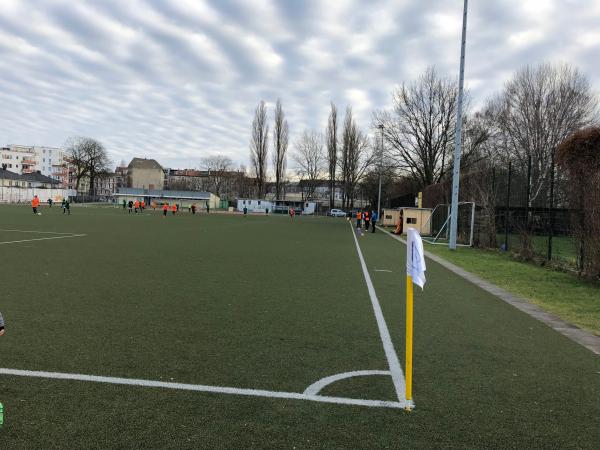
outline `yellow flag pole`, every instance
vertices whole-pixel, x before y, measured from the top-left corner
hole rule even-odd
[[[413,360],[413,281],[411,276],[407,274],[406,283],[406,401],[412,401],[412,382]]]

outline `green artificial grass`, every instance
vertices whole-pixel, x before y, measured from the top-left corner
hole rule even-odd
[[[479,249],[462,247],[452,252],[445,246],[426,244],[426,250],[444,258],[453,263],[535,304],[567,321],[600,336],[600,285],[579,279],[574,273],[554,270],[519,261],[504,253]]]
[[[74,233],[87,236],[1,245],[2,257],[0,310],[4,315],[8,333],[0,339],[0,367],[65,372],[294,392],[300,393],[317,380],[338,373],[357,370],[387,370],[386,359],[349,226],[343,218],[278,217],[183,213],[163,219],[160,214],[130,215],[120,209],[73,206],[71,217],[64,217],[59,209],[42,209],[43,216],[34,216],[26,206],[0,206],[0,229]],[[600,360],[592,353],[436,264],[429,261],[425,291],[415,290],[415,330],[414,411],[387,409],[62,380],[52,380],[0,375],[0,400],[5,406],[5,422],[0,431],[0,448],[445,448],[593,448],[600,439]],[[379,232],[358,238],[401,362],[404,367],[404,246]],[[351,378],[327,387],[322,394],[367,399],[395,400],[390,377]],[[14,240],[15,232],[2,231],[0,242]]]

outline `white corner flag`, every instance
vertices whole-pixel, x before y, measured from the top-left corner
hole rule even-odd
[[[407,275],[411,276],[413,282],[423,289],[426,280],[425,275],[426,267],[422,239],[418,231],[414,228],[407,228],[407,258],[406,262],[407,266]]]

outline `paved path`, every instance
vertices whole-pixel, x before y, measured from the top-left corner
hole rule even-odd
[[[520,297],[516,296],[505,290],[449,262],[442,258],[425,250],[425,256],[458,275],[513,306],[547,325],[572,340],[583,346],[599,356],[600,354],[600,338],[543,310],[537,306]],[[378,228],[389,236],[405,244],[406,240],[379,227]]]

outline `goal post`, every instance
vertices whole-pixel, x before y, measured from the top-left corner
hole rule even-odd
[[[433,210],[428,222],[431,231],[429,237],[423,237],[423,240],[431,244],[446,245],[449,243],[451,218],[451,204],[438,204]],[[459,202],[457,210],[457,230],[456,245],[467,247],[473,246],[476,206],[474,202]]]

